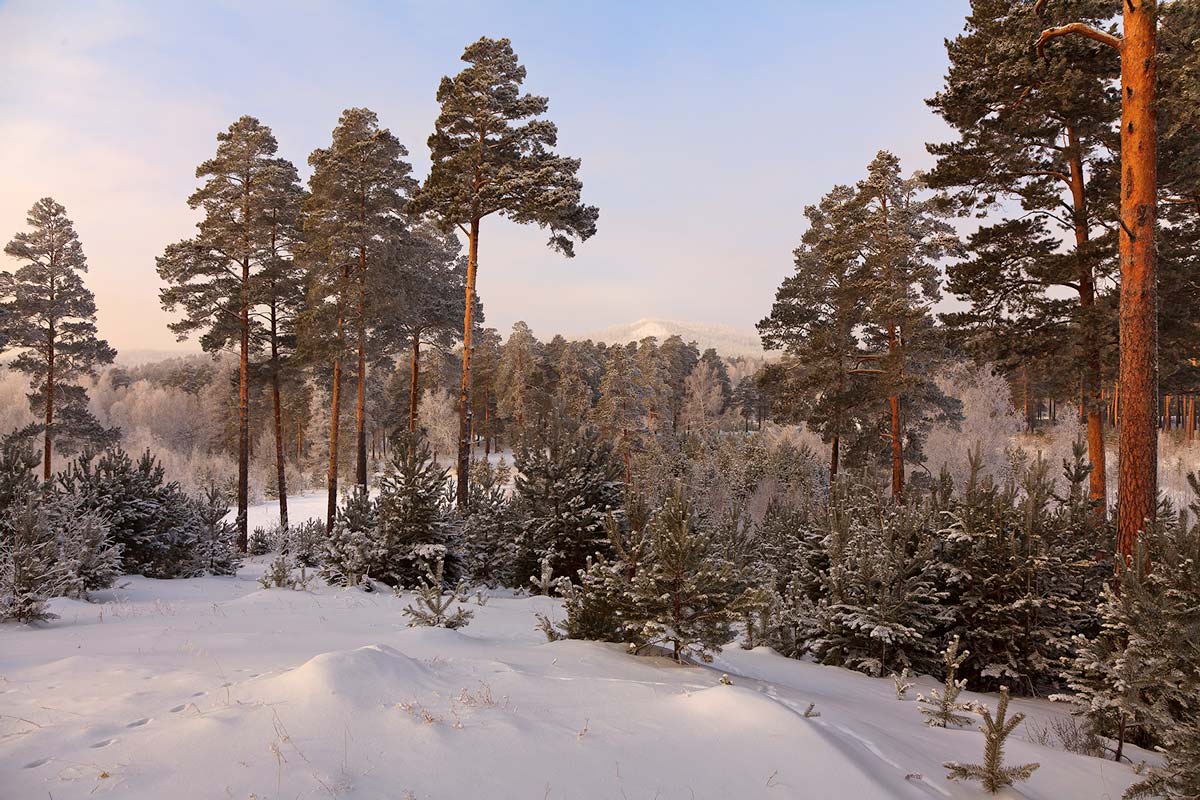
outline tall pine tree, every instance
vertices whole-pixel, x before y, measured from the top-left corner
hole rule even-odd
[[[330,147],[315,150],[308,160],[314,170],[304,214],[304,227],[313,271],[310,319],[317,338],[325,339],[332,362],[331,420],[328,483],[328,524],[331,528],[337,503],[337,437],[340,412],[343,361],[353,352],[355,358],[356,398],[356,483],[364,489],[367,484],[366,410],[368,340],[374,319],[371,287],[400,242],[405,226],[402,214],[407,196],[416,183],[409,176],[412,167],[403,159],[408,152],[390,131],[379,127],[377,115],[367,108],[346,109],[334,130]],[[350,326],[351,341],[347,341],[346,326]],[[334,317],[333,326],[326,317],[331,313]]]
[[[766,349],[785,349],[786,365],[780,376],[787,384],[788,415],[803,421],[830,444],[829,472],[832,480],[839,472],[843,439],[867,427],[860,418],[869,397],[863,374],[865,367],[859,334],[865,318],[867,300],[862,273],[862,241],[856,234],[861,225],[862,208],[852,187],[837,186],[822,198],[820,204],[804,209],[810,224],[794,254],[795,272],[783,280],[769,316],[757,324]]]
[[[43,434],[43,478],[51,479],[53,445],[105,444],[114,438],[114,432],[104,430],[88,409],[86,391],[74,381],[83,376],[95,376],[96,366],[112,363],[117,352],[97,336],[95,295],[84,286],[81,274],[87,271],[86,259],[74,227],[63,206],[48,197],[36,202],[26,219],[32,231],[17,233],[4,252],[23,263],[15,272],[0,272],[0,341],[11,347],[22,349],[9,367],[30,376],[33,392],[29,395],[31,410],[42,418],[41,424],[30,429],[29,434]]]
[[[1080,36],[1116,50],[1120,55],[1121,116],[1120,157],[1121,176],[1119,222],[1120,306],[1119,406],[1118,553],[1128,562],[1133,560],[1138,534],[1155,520],[1157,508],[1157,422],[1158,288],[1156,234],[1158,212],[1157,151],[1157,40],[1159,5],[1157,0],[1127,0],[1121,5],[1123,34],[1119,37],[1082,19],[1044,29],[1035,42],[1039,56],[1046,56],[1048,43],[1063,37]],[[1036,0],[1034,11],[1046,11],[1048,0]]]
[[[998,221],[985,224],[969,241],[970,257],[949,267],[949,291],[971,302],[971,311],[960,318],[995,334],[988,357],[1023,363],[1067,350],[1087,418],[1092,498],[1103,515],[1106,501],[1105,458],[1101,399],[1103,354],[1110,326],[1105,306],[1097,301],[1097,284],[1110,277],[1115,265],[1115,226],[1111,222],[1117,180],[1111,155],[1115,149],[1119,100],[1113,84],[1118,68],[1117,58],[1105,47],[1083,40],[1066,45],[1048,59],[1038,58],[1030,44],[1045,24],[1030,4],[996,0],[973,0],[965,31],[947,44],[950,66],[943,89],[928,102],[960,135],[957,141],[928,146],[939,162],[928,178],[932,186],[959,189],[963,209],[983,214],[1001,202],[1020,203]],[[1055,6],[1052,13],[1103,24],[1116,14],[1119,0],[1085,0]],[[1074,304],[1060,298],[1063,288],[1078,295]]]
[[[264,334],[263,285],[278,269],[278,233],[272,210],[279,214],[280,192],[294,182],[295,167],[276,156],[277,142],[271,130],[254,117],[243,116],[218,135],[217,154],[197,167],[196,177],[204,182],[188,199],[188,206],[205,212],[194,237],[168,246],[157,260],[157,273],[168,285],[159,292],[162,305],[167,311],[181,310],[183,317],[169,326],[181,340],[199,331],[202,349],[214,353],[233,348],[238,354],[238,457],[237,520],[239,548],[245,548],[247,540],[248,471],[249,467],[251,354],[260,348]]]
[[[598,209],[580,203],[582,183],[577,176],[581,161],[554,154],[558,130],[552,122],[540,118],[548,109],[548,98],[520,93],[526,74],[508,40],[482,38],[465,49],[461,59],[470,65],[453,78],[443,77],[436,94],[441,110],[429,141],[433,165],[429,176],[413,202],[419,210],[435,212],[446,230],[460,229],[468,239],[468,259],[463,322],[463,349],[456,496],[459,509],[467,509],[469,472],[469,447],[472,424],[471,375],[474,294],[478,261],[480,223],[494,213],[520,223],[532,223],[551,230],[550,246],[569,257],[573,255],[573,239],[585,240],[595,233]]]

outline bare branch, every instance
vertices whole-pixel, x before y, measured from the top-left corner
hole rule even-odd
[[[1122,40],[1118,37],[1095,28],[1085,23],[1075,22],[1065,25],[1043,30],[1036,43],[1037,52],[1039,57],[1045,58],[1044,48],[1046,43],[1053,39],[1075,34],[1091,39],[1111,47],[1120,52]]]

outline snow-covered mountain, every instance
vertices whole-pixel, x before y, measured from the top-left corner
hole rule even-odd
[[[687,342],[695,341],[701,350],[714,347],[719,354],[726,357],[739,356],[761,358],[764,354],[759,337],[753,330],[746,330],[726,325],[706,324],[656,319],[642,319],[629,324],[613,326],[573,338],[616,343],[637,341],[652,335],[661,341],[673,335],[678,335]]]

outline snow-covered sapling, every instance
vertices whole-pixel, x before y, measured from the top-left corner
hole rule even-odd
[[[894,685],[895,693],[897,700],[905,700],[907,696],[907,692],[913,687],[914,683],[910,680],[911,674],[910,669],[906,667],[898,674],[893,672],[891,675]]]
[[[957,670],[969,654],[969,650],[958,653],[959,638],[955,635],[944,652],[944,660],[946,676],[941,693],[936,689],[931,690],[929,697],[918,695],[918,701],[927,704],[919,709],[926,718],[926,724],[933,727],[947,727],[951,725],[964,725],[970,723],[971,719],[957,712],[975,710],[975,705],[960,703],[956,700],[966,684],[966,680],[956,680]]]
[[[551,590],[555,585],[557,581],[553,574],[553,567],[550,555],[546,555],[540,561],[540,575],[530,576],[530,582],[536,587],[538,595],[548,596]]]
[[[292,558],[286,554],[280,554],[272,561],[267,570],[258,580],[264,589],[279,588],[286,588],[301,591],[307,590],[312,576],[308,574],[302,564],[297,572],[293,572],[294,564]]]
[[[1016,781],[1028,779],[1040,765],[1033,763],[1007,767],[1003,765],[1003,746],[1006,739],[1024,719],[1024,714],[1018,713],[1009,718],[1007,714],[1009,699],[1008,688],[1001,686],[1000,697],[995,716],[986,708],[981,711],[985,725],[979,728],[985,735],[984,764],[962,764],[958,762],[948,762],[943,765],[949,770],[948,779],[980,780],[987,791],[993,794]]]
[[[61,594],[63,583],[60,567],[56,562],[56,542],[43,512],[38,506],[36,497],[32,496],[5,511],[0,522],[0,576],[0,620],[10,620],[25,624],[56,618],[45,607],[45,598]]]
[[[415,591],[415,605],[406,606],[403,613],[411,618],[409,626],[428,626],[454,629],[466,626],[474,615],[473,611],[461,607],[468,599],[466,582],[459,584],[448,592],[443,592],[444,580],[444,559],[439,557],[433,570],[426,566],[426,574]],[[456,604],[461,605],[452,612],[451,607]]]

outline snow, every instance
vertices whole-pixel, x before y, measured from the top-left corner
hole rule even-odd
[[[727,649],[709,666],[678,666],[664,658],[631,656],[619,645],[573,641],[548,642],[533,628],[536,611],[562,616],[556,600],[494,592],[465,630],[406,628],[401,611],[411,598],[317,586],[312,591],[262,590],[256,580],[270,558],[252,558],[236,577],[162,581],[129,576],[88,603],[59,599],[50,603],[60,618],[38,628],[0,627],[0,797],[7,798],[306,798],[762,798],[984,798],[980,785],[946,781],[943,761],[979,761],[983,736],[975,729],[945,730],[925,727],[914,700],[896,701],[892,681],[784,658],[767,649]],[[1032,780],[1008,791],[1007,797],[1054,799],[1116,797],[1137,778],[1129,767],[1034,745],[1022,726],[1005,749],[1010,763],[1041,762]],[[1064,712],[1044,701],[1015,699],[1012,707],[1040,720]],[[919,677],[909,697],[936,685]],[[963,695],[995,705],[995,696]],[[810,702],[821,716],[803,716]]]

